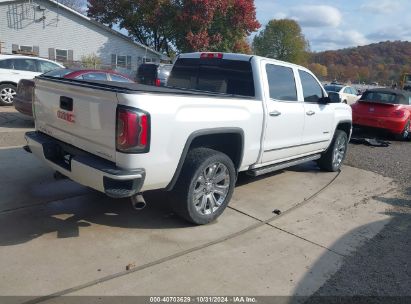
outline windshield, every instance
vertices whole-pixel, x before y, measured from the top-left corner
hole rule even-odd
[[[45,76],[60,78],[61,78],[73,72],[73,70],[69,69],[58,69],[42,74]]]
[[[327,92],[339,92],[343,87],[341,86],[329,85],[324,87]]]
[[[361,100],[369,102],[374,102],[390,104],[399,104],[401,103],[399,99],[402,97],[394,93],[386,92],[376,92],[368,91],[370,92],[365,92],[362,97]]]

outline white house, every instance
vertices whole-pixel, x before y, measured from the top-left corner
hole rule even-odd
[[[53,0],[0,0],[0,52],[5,54],[12,53],[33,53],[39,56],[67,64],[81,61],[84,56],[95,54],[99,57],[104,68],[112,68],[131,75],[135,75],[138,65],[144,62],[159,62],[167,57],[141,44],[135,42],[126,36],[71,9]]]

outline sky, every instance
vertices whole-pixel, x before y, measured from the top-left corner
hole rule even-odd
[[[324,0],[255,0],[257,18],[263,27],[272,19],[290,18],[299,22],[305,36],[309,40],[311,51],[332,50],[390,40],[404,40],[411,41],[411,0],[337,0],[332,1]]]

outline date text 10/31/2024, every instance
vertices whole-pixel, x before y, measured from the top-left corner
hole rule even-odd
[[[192,297],[188,296],[176,297],[175,296],[171,297],[166,297],[150,297],[149,302],[152,303],[258,303],[257,299],[254,297],[236,296],[232,296],[228,297],[222,296],[218,297],[214,296],[200,296]]]

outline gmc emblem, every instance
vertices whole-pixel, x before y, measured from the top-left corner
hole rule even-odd
[[[71,123],[75,123],[75,117],[73,113],[63,112],[65,111],[58,110],[57,113],[57,117],[60,119],[67,121]]]

